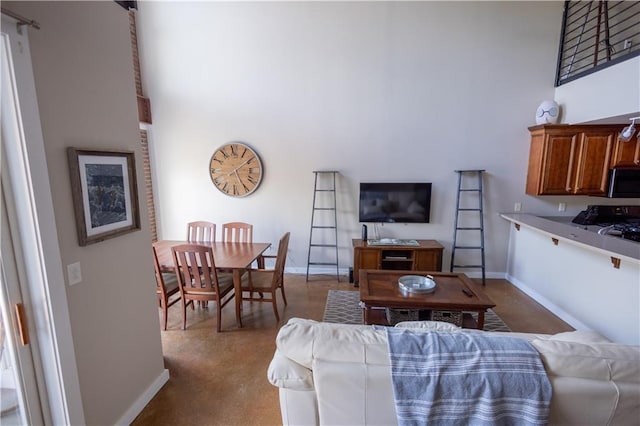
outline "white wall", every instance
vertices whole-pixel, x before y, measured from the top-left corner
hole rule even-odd
[[[135,151],[139,188],[144,188],[128,16],[127,12],[114,2],[3,2],[3,6],[39,22],[41,30],[29,29],[34,75],[55,215],[55,220],[62,265],[81,262],[82,282],[72,287],[65,286],[86,424],[99,425],[129,423],[167,376],[163,363],[150,245],[151,240],[144,201],[141,205],[142,230],[85,247],[78,246],[66,152],[68,146],[102,150],[114,149]]]
[[[605,69],[562,85],[557,88],[555,94],[555,99],[561,106],[563,113],[562,122],[572,124],[601,119],[605,117],[622,115],[634,112],[640,113],[640,57],[636,57]]]
[[[351,238],[360,238],[357,213],[358,183],[368,181],[425,181],[433,183],[431,224],[416,225],[385,225],[379,229],[379,237],[436,238],[446,247],[444,268],[448,270],[455,208],[456,169],[486,169],[485,196],[487,271],[502,277],[506,268],[508,228],[496,213],[512,210],[515,202],[522,202],[523,211],[557,215],[558,201],[567,202],[567,215],[576,213],[592,200],[587,197],[531,197],[524,195],[529,145],[528,126],[535,125],[535,110],[542,100],[554,97],[554,77],[562,14],[562,2],[139,2],[138,25],[144,87],[152,103],[153,124],[150,132],[161,238],[183,238],[186,221],[203,218],[218,223],[235,220],[253,223],[256,240],[275,242],[284,231],[291,231],[288,271],[305,271],[313,190],[313,170],[340,170],[339,193],[340,262],[343,270],[352,264]],[[214,188],[207,173],[210,156],[219,145],[234,140],[249,142],[261,156],[266,169],[261,188],[245,199],[228,198]]]

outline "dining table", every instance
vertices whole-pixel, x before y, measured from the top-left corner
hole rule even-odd
[[[208,246],[212,248],[213,255],[215,266],[217,270],[232,270],[235,299],[236,319],[239,327],[242,327],[242,290],[241,286],[242,282],[242,276],[245,271],[251,268],[251,264],[259,258],[271,245],[270,243],[248,242],[211,242],[168,240],[159,240],[155,245],[161,272],[175,272],[175,268],[171,250],[172,247],[182,244],[196,244]]]

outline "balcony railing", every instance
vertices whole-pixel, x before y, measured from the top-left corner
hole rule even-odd
[[[565,1],[556,80],[556,87],[560,85],[631,58],[640,55],[640,1],[601,1]]]

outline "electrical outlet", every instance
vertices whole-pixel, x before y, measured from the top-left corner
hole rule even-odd
[[[558,211],[562,212],[566,211],[566,203],[562,202],[560,203],[559,203],[558,207]]]
[[[522,204],[520,202],[516,202],[514,205],[514,211],[516,212],[520,212],[521,210]]]
[[[632,40],[628,39],[626,39],[625,41],[624,39],[623,49],[630,49],[632,45]]]
[[[78,262],[71,264],[67,265],[67,271],[69,286],[74,285],[81,282],[82,280],[82,276],[80,262]]]

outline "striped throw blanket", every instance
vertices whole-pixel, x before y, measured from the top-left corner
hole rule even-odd
[[[537,351],[526,340],[515,338],[472,333],[418,332],[407,329],[388,328],[388,342],[396,410],[399,425],[539,425],[547,423],[552,389]]]

